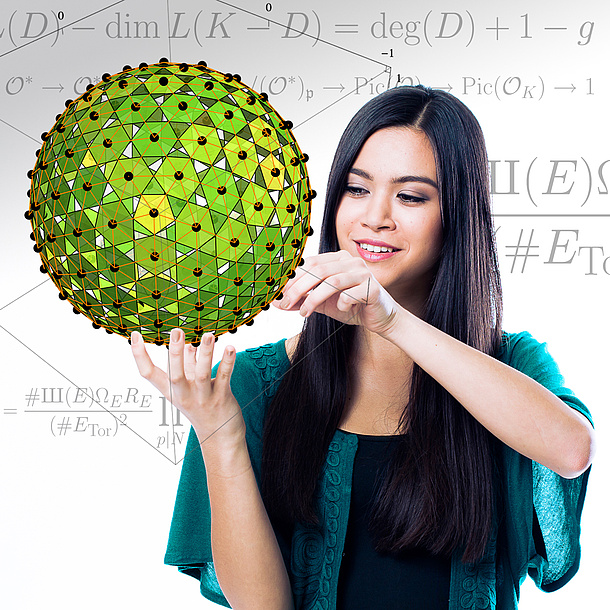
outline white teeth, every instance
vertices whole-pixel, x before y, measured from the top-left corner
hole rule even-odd
[[[364,243],[359,243],[360,247],[365,250],[372,252],[378,253],[383,252],[394,252],[395,250],[391,248],[375,246]]]

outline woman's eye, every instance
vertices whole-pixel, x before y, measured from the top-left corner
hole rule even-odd
[[[355,186],[351,186],[347,185],[344,191],[353,196],[359,196],[365,194],[367,191],[363,188]]]
[[[404,193],[400,193],[396,196],[404,202],[411,203],[422,203],[426,201],[426,199],[424,198],[418,197]]]

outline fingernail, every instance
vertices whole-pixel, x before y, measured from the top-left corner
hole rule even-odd
[[[138,333],[135,331],[134,330],[131,334],[131,341],[132,345],[137,344],[139,341],[139,333]]]
[[[306,307],[304,306],[302,306],[300,310],[300,315],[304,317],[307,317],[308,313],[308,311]]]
[[[280,303],[280,307],[284,308],[288,308],[290,305],[290,300],[288,297],[284,296]]]
[[[213,340],[213,335],[209,333],[204,337],[204,344],[209,346],[210,345],[212,344]]]
[[[170,336],[171,342],[178,342],[180,338],[180,331],[177,329],[175,328],[171,330]]]

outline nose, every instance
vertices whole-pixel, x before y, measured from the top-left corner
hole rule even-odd
[[[361,219],[361,224],[373,230],[388,229],[395,229],[395,223],[392,217],[392,202],[390,197],[382,193],[379,193],[369,198]]]

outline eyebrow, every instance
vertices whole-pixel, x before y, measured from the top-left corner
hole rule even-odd
[[[428,184],[438,190],[438,186],[435,181],[425,176],[405,175],[406,176],[396,177],[391,180],[391,184],[399,184],[411,182],[420,182]],[[349,173],[352,173],[362,177],[366,180],[373,181],[373,177],[367,172],[363,170],[352,167]]]

